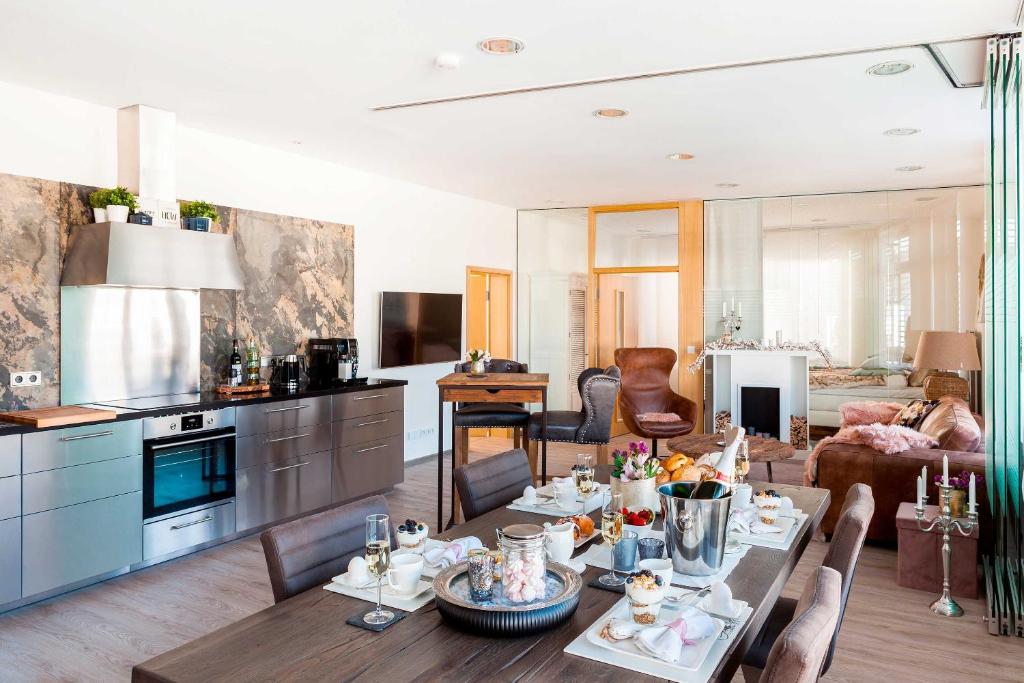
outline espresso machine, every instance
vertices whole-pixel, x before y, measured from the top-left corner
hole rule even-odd
[[[356,338],[324,338],[320,339],[310,339],[307,346],[309,356],[308,371],[311,387],[323,387],[348,383],[357,383],[358,369],[358,344]]]

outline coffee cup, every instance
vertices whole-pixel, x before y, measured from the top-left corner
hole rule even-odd
[[[743,483],[735,486],[732,497],[732,505],[738,509],[742,510],[749,509],[752,504],[752,496],[753,490],[750,484]]]
[[[554,499],[557,506],[563,509],[571,509],[577,506],[576,489],[572,481],[561,481],[553,483],[553,489]]]
[[[558,525],[545,524],[546,533],[545,544],[548,554],[553,561],[564,564],[570,559],[575,548],[574,541],[574,525],[571,521]]]
[[[673,576],[673,565],[671,559],[663,558],[642,559],[638,564],[640,570],[648,569],[657,576],[661,577],[664,586],[670,586]]]
[[[421,555],[409,554],[393,555],[390,561],[390,566],[387,573],[388,585],[398,593],[405,594],[413,593],[416,589],[424,567],[424,560]]]

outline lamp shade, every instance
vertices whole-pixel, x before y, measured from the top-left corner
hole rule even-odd
[[[969,332],[935,331],[922,331],[913,363],[915,368],[954,371],[963,370],[967,371],[980,370],[981,366],[974,334]]]

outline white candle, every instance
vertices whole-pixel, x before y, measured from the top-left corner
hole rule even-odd
[[[944,455],[943,458],[943,486],[949,486],[948,461],[948,456]]]
[[[738,306],[737,312],[739,316],[742,316],[742,301],[741,301]]]
[[[730,304],[730,309],[734,311],[736,310],[736,308],[735,297],[731,297]]]
[[[975,474],[971,473],[969,480],[969,512],[973,513],[976,512],[976,485]]]
[[[724,318],[728,316],[727,305],[727,304],[723,299],[722,310],[722,317]]]
[[[923,490],[924,486],[924,482],[921,476],[917,476],[917,508],[922,509],[924,508],[923,497],[924,493]]]
[[[927,467],[923,465],[921,472],[921,478],[923,486],[922,501],[922,507],[926,504],[928,496],[927,490],[928,488],[928,478]]]

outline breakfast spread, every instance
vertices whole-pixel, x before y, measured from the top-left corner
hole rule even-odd
[[[397,527],[396,537],[400,547],[405,549],[417,551],[422,551],[429,533],[428,527],[425,523],[414,520],[408,519],[405,522]]]
[[[649,625],[656,622],[666,590],[663,579],[649,569],[644,569],[627,577],[625,589],[630,605],[630,610],[633,621],[639,624]]]
[[[782,502],[781,496],[775,490],[767,489],[754,494],[754,501],[757,508],[759,520],[765,524],[773,524],[777,520]]]

